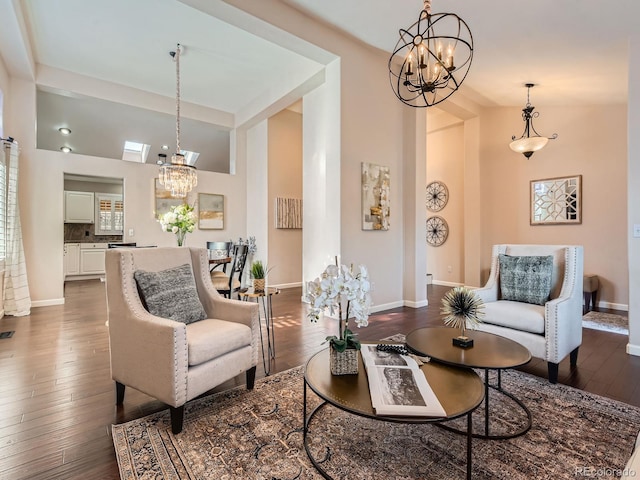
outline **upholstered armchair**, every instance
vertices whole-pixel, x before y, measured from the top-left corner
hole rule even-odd
[[[174,248],[117,249],[106,251],[106,283],[111,364],[111,374],[116,383],[116,404],[122,404],[126,385],[156,398],[170,406],[172,430],[178,434],[182,429],[185,403],[224,382],[246,372],[247,389],[253,389],[258,358],[260,328],[257,304],[225,299],[214,289],[209,275],[207,249],[179,247]]]
[[[485,304],[484,309],[485,317],[477,329],[509,338],[527,347],[533,356],[547,361],[549,381],[556,384],[558,376],[558,364],[569,354],[571,368],[576,366],[579,347],[582,341],[582,293],[583,271],[583,248],[579,246],[551,245],[493,245],[490,276],[484,288],[475,290]],[[516,257],[552,256],[552,264],[548,298],[536,304],[528,298],[518,301],[504,299],[506,281],[501,281],[500,254]]]

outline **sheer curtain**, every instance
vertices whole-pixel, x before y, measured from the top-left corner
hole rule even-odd
[[[6,183],[6,220],[4,228],[6,249],[3,294],[5,315],[22,316],[30,314],[31,302],[28,283],[18,204],[19,147],[15,141],[6,145],[2,152],[3,159]]]

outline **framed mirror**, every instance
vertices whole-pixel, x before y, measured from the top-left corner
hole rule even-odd
[[[576,176],[552,178],[531,181],[530,214],[530,225],[581,224],[581,175]]]

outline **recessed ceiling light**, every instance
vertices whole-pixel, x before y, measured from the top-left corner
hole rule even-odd
[[[168,151],[169,147],[168,145],[163,145],[162,144],[161,149],[166,151],[167,149]]]
[[[72,150],[71,148],[67,146],[64,146],[60,148],[61,151],[65,153],[69,153],[73,151]]]
[[[58,129],[61,134],[66,136],[71,134],[71,130],[70,129],[65,127],[62,127]]]

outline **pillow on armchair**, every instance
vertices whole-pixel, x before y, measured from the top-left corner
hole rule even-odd
[[[553,266],[553,256],[512,256],[499,254],[499,272],[501,295],[502,299],[539,305],[543,305],[549,300],[551,289]]]
[[[192,270],[188,263],[177,267],[156,272],[140,270],[134,271],[134,276],[143,304],[149,313],[157,316],[174,320],[187,324],[208,318],[199,298]]]

